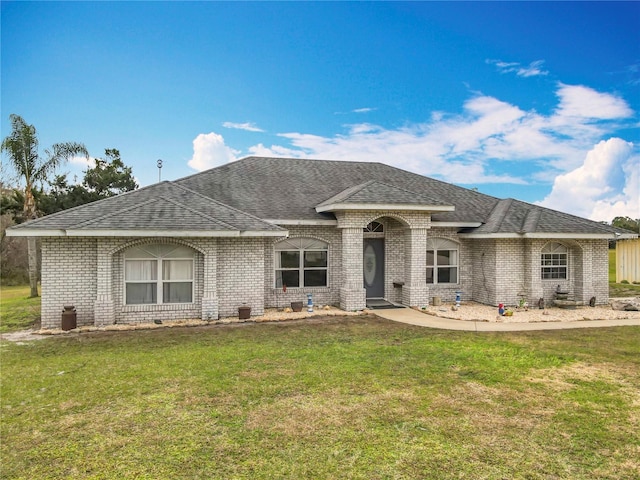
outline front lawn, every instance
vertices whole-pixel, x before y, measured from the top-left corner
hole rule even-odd
[[[640,327],[519,333],[448,332],[393,323],[370,316],[264,324],[170,329],[61,336],[24,344],[2,342],[1,478],[66,478],[182,478],[231,479],[235,478],[490,479],[623,479],[640,478]]]

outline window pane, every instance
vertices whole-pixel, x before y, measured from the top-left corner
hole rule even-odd
[[[299,287],[299,270],[292,270],[290,271],[276,271],[276,286],[279,288],[285,285],[288,287],[294,288]]]
[[[297,251],[281,251],[277,256],[277,260],[279,260],[279,264],[275,268],[300,268],[300,253]]]
[[[163,280],[193,280],[193,261],[189,260],[163,260]]]
[[[304,286],[308,287],[327,286],[327,270],[304,270]]]
[[[163,285],[163,303],[192,303],[192,282],[165,282]]]
[[[428,267],[427,269],[426,278],[427,276],[426,283],[431,284],[435,283],[434,282],[434,268]]]
[[[125,263],[125,281],[142,281],[157,280],[157,260],[127,260]]]
[[[157,303],[157,283],[128,283],[126,286],[126,304],[153,304]]]
[[[450,256],[451,251],[445,250],[441,250],[437,251],[437,264],[440,265],[451,265]]]
[[[434,251],[432,250],[428,250],[427,253],[427,257],[426,264],[429,266],[433,266],[434,264]]]
[[[567,271],[566,267],[546,267],[542,269],[542,279],[567,279]]]
[[[447,268],[438,268],[438,283],[457,283],[457,268],[453,267]]]
[[[304,254],[304,267],[327,267],[327,251],[305,251]]]

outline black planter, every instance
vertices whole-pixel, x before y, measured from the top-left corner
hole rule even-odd
[[[295,302],[291,302],[291,309],[295,312],[301,312],[303,307],[303,302],[299,301]]]

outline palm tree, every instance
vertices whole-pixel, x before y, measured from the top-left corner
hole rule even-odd
[[[36,204],[33,192],[34,185],[38,182],[46,182],[57,166],[74,156],[82,155],[88,157],[88,152],[84,144],[73,142],[56,143],[44,151],[46,157],[42,158],[38,153],[38,140],[35,127],[26,123],[23,118],[15,114],[10,114],[10,120],[12,129],[11,134],[2,141],[1,151],[7,154],[11,165],[21,180],[25,183],[23,212],[25,221],[37,218]],[[37,253],[35,237],[28,237],[29,277],[30,281],[31,297],[37,297]]]

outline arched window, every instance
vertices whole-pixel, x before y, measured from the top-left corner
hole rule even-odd
[[[290,288],[303,287],[326,287],[328,279],[328,244],[320,240],[309,238],[291,238],[278,242],[275,246],[275,288],[281,288],[285,285]]]
[[[568,250],[566,246],[556,242],[551,242],[544,246],[541,253],[541,277],[543,280],[548,279],[567,279],[568,255]]]
[[[363,232],[366,233],[384,233],[384,228],[383,224],[379,222],[373,221],[363,228]]]
[[[189,247],[166,244],[150,244],[129,248],[125,253],[125,266],[124,270],[125,284],[125,303],[129,305],[137,304],[193,303],[194,265],[195,251]]]
[[[459,247],[457,243],[451,240],[442,238],[427,238],[427,284],[458,284],[458,267]]]

